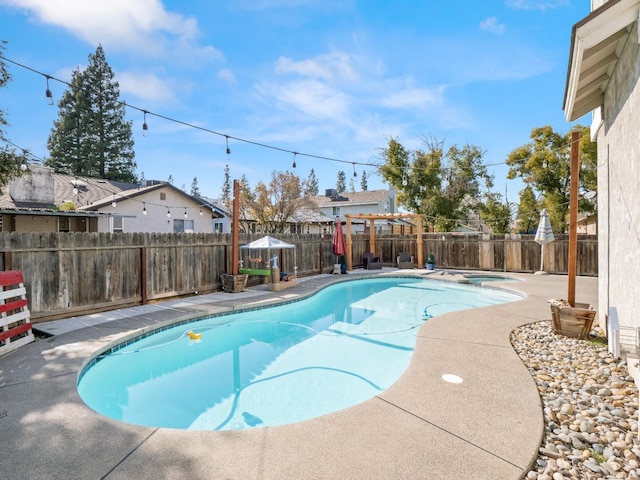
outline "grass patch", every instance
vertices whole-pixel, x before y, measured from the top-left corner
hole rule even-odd
[[[599,463],[597,464],[606,463],[607,459],[601,453],[596,450],[592,448],[591,450],[590,448],[593,458]]]
[[[588,341],[593,344],[602,347],[608,347],[608,340],[606,337],[600,336],[588,336]]]

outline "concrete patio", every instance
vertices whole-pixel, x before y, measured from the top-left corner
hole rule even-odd
[[[536,457],[543,430],[541,404],[536,385],[510,344],[509,333],[519,325],[551,319],[547,300],[567,296],[567,276],[508,274],[522,282],[490,282],[491,286],[525,293],[523,301],[437,316],[425,322],[420,330],[411,364],[403,376],[390,389],[357,406],[297,424],[244,431],[187,431],[133,426],[106,418],[87,408],[76,391],[77,376],[83,362],[99,348],[138,329],[180,319],[249,306],[258,306],[307,296],[331,282],[342,280],[341,276],[321,275],[300,279],[299,285],[283,292],[270,292],[262,285],[241,293],[215,293],[35,325],[37,329],[52,335],[0,357],[0,477],[10,479],[259,479],[517,479],[526,473]],[[577,277],[577,300],[597,306],[597,278]],[[459,276],[435,270],[427,277],[455,281]],[[447,383],[441,377],[452,373],[465,380],[460,384]],[[428,274],[425,270],[410,270],[403,273]],[[380,276],[400,271],[384,268]],[[371,274],[357,269],[349,276]]]

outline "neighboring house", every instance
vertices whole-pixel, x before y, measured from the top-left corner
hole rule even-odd
[[[0,197],[0,224],[2,231],[32,232],[139,232],[172,233],[181,232],[210,233],[214,231],[212,220],[223,217],[216,206],[200,198],[189,195],[168,183],[152,181],[146,186],[88,177],[77,177],[56,173],[51,168],[32,164],[27,173],[11,182]]]
[[[591,135],[598,148],[598,229],[599,323],[604,327],[609,323],[611,313],[616,312],[621,328],[621,338],[625,330],[629,334],[631,347],[638,347],[637,334],[640,323],[640,294],[635,282],[640,276],[640,191],[638,187],[640,175],[640,54],[638,24],[640,0],[592,1],[592,13],[573,26],[570,56],[564,102],[566,121],[574,121],[592,111]],[[632,356],[637,357],[639,352],[634,349]]]
[[[346,214],[354,215],[361,214],[373,214],[396,213],[395,200],[395,190],[375,190],[359,192],[346,192],[339,194],[333,189],[327,189],[324,196],[317,196],[311,197],[311,200],[321,214],[334,220],[337,216],[344,222]],[[386,221],[379,221],[374,224],[378,232],[391,232],[392,226],[398,224],[397,220],[390,219]],[[361,222],[357,223],[354,221],[352,228],[352,233],[364,233],[368,228],[368,222]]]
[[[117,182],[94,179],[85,179],[54,173],[53,169],[35,164],[30,164],[28,172],[10,182],[0,195],[0,230],[20,232],[97,232],[100,215],[96,212],[78,211],[77,207],[84,202],[90,202],[104,197],[110,193],[124,190],[136,186]]]
[[[169,183],[158,182],[151,185],[119,192],[85,206],[79,207],[80,211],[93,211],[105,214],[99,219],[98,231],[111,232],[143,232],[166,233],[213,233],[212,219],[222,218],[222,214],[215,210],[210,203],[201,198],[190,195]]]

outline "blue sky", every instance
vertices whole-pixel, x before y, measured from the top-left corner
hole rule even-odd
[[[146,136],[142,131],[143,113],[129,107],[126,118],[133,121],[137,171],[147,179],[174,180],[174,185],[189,190],[195,176],[202,194],[220,197],[224,166],[228,163],[232,179],[245,175],[253,188],[258,181],[268,182],[272,171],[292,171],[293,152],[342,160],[346,163],[296,155],[296,173],[305,180],[313,167],[321,190],[335,187],[338,170],[343,170],[351,181],[355,161],[357,191],[362,170],[367,170],[369,189],[387,188],[370,164],[380,163],[379,152],[393,136],[409,149],[420,148],[424,136],[434,136],[449,145],[475,144],[486,151],[485,160],[495,177],[495,190],[515,201],[522,183],[506,179],[505,159],[511,150],[529,141],[532,128],[549,124],[562,134],[570,130],[562,110],[572,25],[589,14],[589,0],[495,0],[458,2],[414,0],[190,0],[0,0],[0,38],[8,41],[5,57],[56,79],[69,81],[74,68],[86,68],[87,58],[100,43],[120,85],[121,101],[148,111]],[[6,131],[9,140],[40,158],[47,158],[47,139],[59,109],[47,104],[45,76],[9,63],[13,81],[0,92],[0,104],[10,124]],[[67,86],[52,79],[49,84],[57,103]],[[229,140],[231,154],[227,156],[224,134],[254,143]]]

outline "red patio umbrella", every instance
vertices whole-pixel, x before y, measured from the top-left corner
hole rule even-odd
[[[332,249],[334,254],[340,256],[344,255],[346,251],[341,219],[337,216],[335,222],[336,224],[333,236],[332,245]]]

